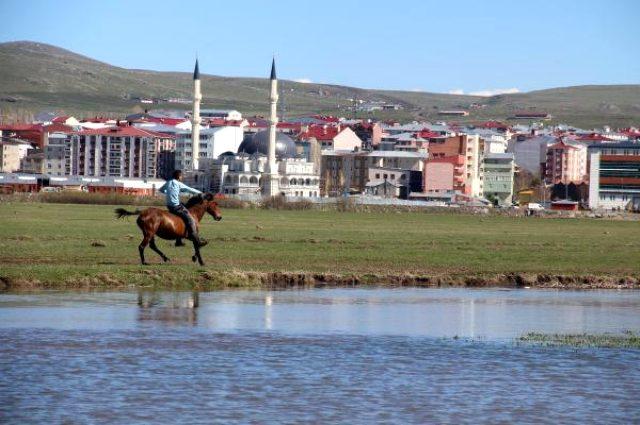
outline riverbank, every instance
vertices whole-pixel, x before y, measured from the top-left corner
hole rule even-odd
[[[195,290],[206,291],[226,289],[298,289],[352,287],[389,287],[446,288],[456,287],[465,288],[482,288],[559,289],[575,290],[602,289],[632,290],[640,288],[640,276],[590,275],[560,275],[538,274],[458,275],[378,274],[350,274],[291,272],[213,271],[202,270],[194,271],[185,271],[181,269],[165,270],[141,267],[139,271],[134,269],[115,272],[86,273],[74,276],[53,276],[33,277],[0,275],[0,291],[29,291],[47,289],[63,290],[118,289],[146,288],[160,290]]]
[[[202,233],[211,243],[203,249],[205,268],[191,263],[191,247],[175,248],[167,241],[159,241],[158,245],[172,261],[164,264],[150,248],[146,253],[150,266],[140,267],[137,246],[141,237],[133,219],[115,220],[111,205],[73,205],[18,202],[0,204],[0,286],[6,290],[90,288],[120,288],[142,286],[166,289],[275,288],[342,286],[414,286],[570,288],[575,289],[640,289],[640,227],[635,222],[586,219],[550,219],[413,212],[386,212],[294,211],[251,209],[222,209],[224,219],[218,223],[205,216]]]

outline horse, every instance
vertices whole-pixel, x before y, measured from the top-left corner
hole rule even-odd
[[[143,210],[129,211],[123,208],[119,208],[115,209],[115,214],[118,219],[128,216],[138,215],[136,222],[143,234],[143,239],[139,246],[139,254],[142,265],[149,265],[145,260],[144,251],[147,245],[161,257],[164,262],[168,262],[169,258],[162,252],[158,248],[155,242],[155,236],[168,240],[175,240],[181,238],[187,238],[187,229],[183,219],[163,209],[151,207]],[[214,196],[209,193],[202,195],[197,195],[190,198],[185,205],[195,221],[198,227],[205,213],[209,213],[216,221],[220,221],[222,217],[217,204],[214,200]],[[197,260],[202,267],[204,264],[200,252],[200,246],[193,240],[194,248],[194,254],[191,261],[196,262]]]

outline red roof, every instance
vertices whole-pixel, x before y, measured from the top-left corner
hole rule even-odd
[[[0,130],[7,131],[34,131],[41,132],[43,128],[41,124],[5,124],[0,126]]]
[[[205,122],[214,127],[230,126],[234,126],[236,127],[241,126],[243,121],[241,120],[227,120],[223,118],[213,118],[209,119],[206,119]]]
[[[174,137],[163,133],[142,129],[130,126],[115,126],[117,127],[112,127],[96,129],[88,129],[77,132],[78,135],[101,135],[106,136],[129,137],[153,137],[170,138]]]
[[[320,125],[310,125],[307,130],[302,132],[297,135],[298,139],[303,140],[307,140],[311,138],[315,138],[317,140],[332,140],[339,134],[341,130],[340,126]]]
[[[313,115],[312,118],[323,121],[329,123],[338,123],[340,118],[333,116],[317,115]]]
[[[422,130],[416,133],[416,137],[422,138],[425,139],[436,138],[440,138],[445,137],[438,133],[433,132],[425,128],[425,129]]]
[[[486,128],[493,129],[508,129],[509,127],[508,125],[500,122],[491,120],[492,121],[488,121],[477,124],[476,127]]]
[[[628,129],[622,129],[620,132],[628,137],[633,138],[640,138],[640,131],[636,129],[626,128]]]
[[[175,126],[184,122],[188,120],[184,118],[157,117],[153,117],[151,116],[146,119],[149,122],[151,122],[163,124],[171,126]]]
[[[43,127],[44,131],[50,133],[56,132],[69,133],[73,132],[73,128],[70,126],[58,123],[54,123]]]
[[[605,136],[595,133],[591,133],[591,134],[578,137],[574,140],[581,141],[613,141],[613,139],[611,139]]]
[[[554,144],[549,146],[548,149],[577,149],[577,147],[570,145],[566,143],[562,140],[560,140]]]

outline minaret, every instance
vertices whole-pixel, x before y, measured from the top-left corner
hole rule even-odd
[[[276,160],[276,129],[278,121],[277,112],[278,91],[277,90],[277,80],[275,66],[275,58],[273,58],[270,79],[270,98],[269,96],[270,106],[269,146],[268,153],[267,174],[264,179],[263,195],[268,196],[276,196],[279,192],[279,179]]]
[[[193,110],[191,122],[192,124],[192,170],[196,172],[199,168],[199,153],[200,131],[200,104],[202,97],[200,83],[200,77],[198,61],[196,58],[195,67],[193,77],[194,82],[193,105]]]

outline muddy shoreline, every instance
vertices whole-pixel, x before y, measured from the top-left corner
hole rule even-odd
[[[558,274],[515,273],[499,274],[457,274],[451,275],[433,274],[352,274],[293,272],[198,271],[181,274],[171,273],[153,269],[143,269],[131,273],[131,278],[108,273],[99,273],[92,276],[69,277],[62,280],[42,280],[17,277],[0,276],[0,291],[27,291],[47,289],[63,290],[68,289],[120,289],[147,288],[171,290],[212,290],[237,288],[254,289],[291,289],[348,287],[388,287],[449,288],[453,287],[468,288],[515,288],[584,290],[601,289],[629,290],[640,289],[640,275],[596,275]]]

